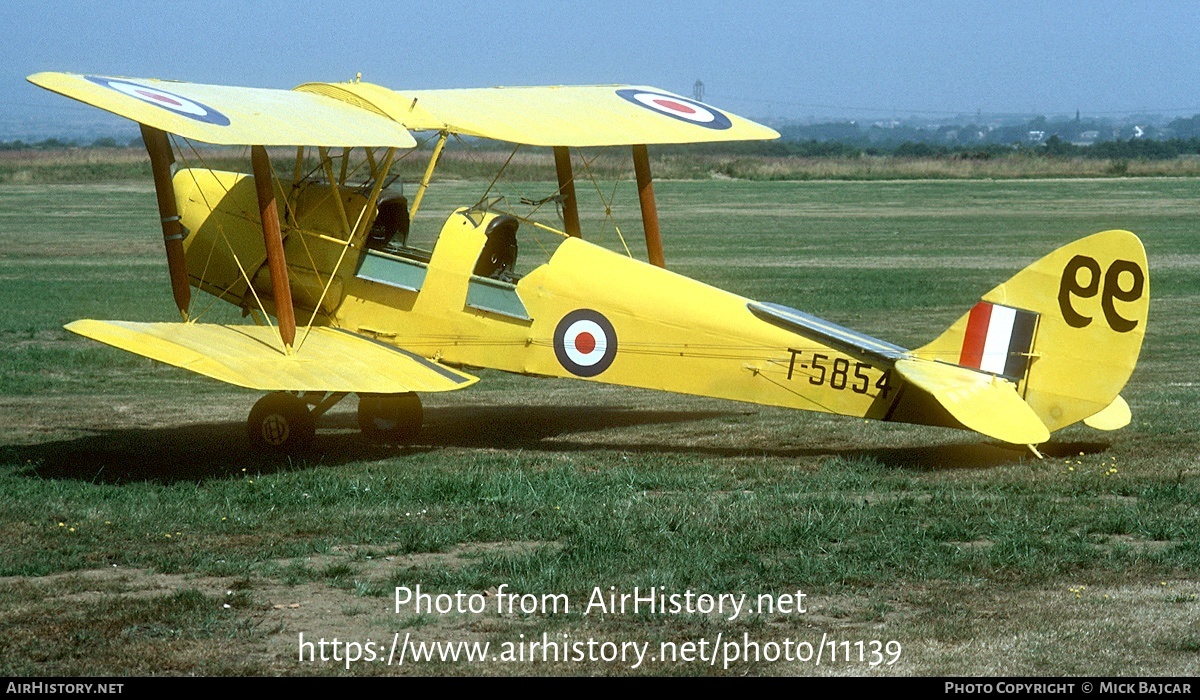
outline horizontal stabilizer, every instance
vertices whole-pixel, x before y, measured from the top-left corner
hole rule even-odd
[[[394,394],[412,392],[438,392],[464,388],[476,382],[477,378],[390,345],[331,327],[313,327],[297,351],[285,355],[275,328],[261,326],[80,320],[67,325],[65,329],[115,347],[237,386],[264,391],[304,391]]]
[[[412,148],[417,144],[403,126],[384,116],[327,96],[289,90],[238,87],[134,78],[123,78],[44,72],[29,76],[27,80],[38,86],[157,129],[207,143],[226,145],[368,147]]]
[[[1084,419],[1085,424],[1095,429],[1108,431],[1121,429],[1130,423],[1132,417],[1130,408],[1124,399],[1119,394],[1110,405],[1096,414]]]
[[[763,320],[785,329],[827,344],[856,356],[874,358],[889,364],[907,356],[909,350],[893,344],[852,330],[790,307],[772,303],[750,302],[746,305],[753,314]]]
[[[957,420],[967,428],[996,439],[1013,444],[1038,444],[1049,440],[1049,431],[1029,405],[1019,396],[1013,383],[999,377],[962,367],[922,359],[900,359],[894,365],[897,372],[907,381],[930,394]]]

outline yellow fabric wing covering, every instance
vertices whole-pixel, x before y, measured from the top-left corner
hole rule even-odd
[[[256,326],[80,320],[65,326],[67,330],[118,348],[235,385],[263,391],[310,391],[390,394],[412,392],[438,392],[464,388],[476,382],[477,378],[384,343],[334,328],[316,326],[293,355],[284,354],[276,329]]]
[[[396,91],[377,85],[362,83],[308,83],[295,88],[299,91],[324,94],[389,117],[413,130],[435,130],[536,146],[592,147],[643,144],[667,144],[776,139],[780,135],[774,130],[719,109],[654,87],[621,85],[514,87]]]
[[[412,148],[416,142],[402,125],[380,115],[325,96],[288,90],[237,87],[134,78],[124,78],[45,72],[29,76],[27,80],[38,86],[146,125],[198,141],[223,145],[385,147]]]
[[[1021,398],[1012,383],[992,375],[953,365],[918,359],[900,359],[895,364],[895,369],[904,379],[930,394],[957,420],[970,429],[993,438],[1014,444],[1037,444],[1049,440],[1049,431],[1036,414]]]

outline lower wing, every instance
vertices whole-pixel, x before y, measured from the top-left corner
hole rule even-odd
[[[257,326],[180,323],[142,323],[118,321],[80,320],[67,325],[65,329],[103,343],[234,385],[264,391],[302,391],[395,394],[411,392],[439,392],[464,388],[476,382],[478,378],[393,346],[336,328],[314,326],[300,349],[286,355],[274,328]]]

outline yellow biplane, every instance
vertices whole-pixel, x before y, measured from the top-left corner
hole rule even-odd
[[[968,429],[1009,444],[1037,446],[1054,431],[1080,421],[1108,431],[1128,424],[1131,411],[1119,394],[1136,364],[1146,327],[1150,287],[1145,252],[1137,236],[1120,230],[1097,233],[1056,250],[994,289],[929,345],[909,350],[784,306],[743,298],[666,270],[646,146],[777,138],[773,130],[702,103],[646,86],[595,86],[396,91],[362,81],[305,84],[289,91],[41,72],[28,78],[34,84],[138,122],[150,157],[179,324],[79,320],[66,328],[97,341],[235,385],[268,392],[251,410],[247,427],[253,444],[276,451],[300,450],[313,438],[315,419],[348,394],[357,394],[359,423],[368,438],[397,442],[412,439],[421,424],[420,393],[463,389],[478,380],[463,369],[488,368],[529,375],[563,377],[876,419]],[[543,224],[488,199],[452,212],[428,250],[413,244],[408,235],[447,139],[460,136],[551,148],[556,166],[555,225]],[[631,146],[650,264],[598,247],[581,238],[571,148]],[[179,140],[250,147],[251,174],[178,166]],[[435,145],[411,203],[388,189],[396,153],[417,145],[410,131],[428,134]],[[191,288],[240,307],[254,325],[199,323]],[[547,261],[520,274],[516,268],[522,224],[554,239]],[[297,149],[292,177],[276,174],[267,146]],[[359,152],[367,174],[348,172],[350,152]]]

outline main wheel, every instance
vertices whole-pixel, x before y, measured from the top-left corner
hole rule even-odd
[[[315,433],[315,425],[307,404],[297,396],[282,392],[274,392],[263,397],[255,404],[248,417],[247,425],[250,442],[255,447],[265,451],[286,454],[296,453],[308,447]]]
[[[374,442],[404,443],[413,440],[419,433],[423,419],[423,411],[419,397],[414,393],[393,395],[360,395],[358,407],[358,421],[364,437]]]

